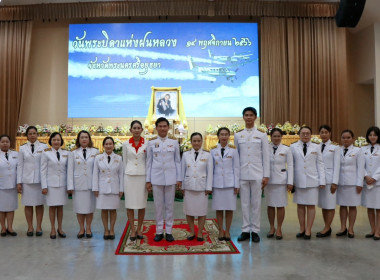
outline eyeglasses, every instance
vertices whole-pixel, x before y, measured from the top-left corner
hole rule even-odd
[[[299,135],[304,136],[310,136],[312,134],[308,133],[302,133]]]

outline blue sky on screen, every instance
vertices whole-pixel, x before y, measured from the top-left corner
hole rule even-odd
[[[70,24],[69,39],[68,84],[68,118],[79,118],[146,117],[150,101],[151,87],[181,87],[186,115],[190,117],[240,117],[242,109],[247,106],[255,106],[259,111],[259,73],[258,28],[256,23],[129,23],[125,24]],[[132,37],[131,46],[127,43]]]

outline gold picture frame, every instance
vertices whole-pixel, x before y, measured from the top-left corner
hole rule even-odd
[[[152,87],[153,99],[153,113],[156,119],[160,117],[164,117],[170,120],[174,120],[178,119],[179,111],[179,98],[181,90],[181,87]]]

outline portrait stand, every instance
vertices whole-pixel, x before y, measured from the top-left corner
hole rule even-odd
[[[181,144],[183,138],[187,138],[188,128],[183,102],[181,94],[181,87],[157,87],[151,86],[152,91],[150,103],[147,117],[144,123],[145,138],[149,139],[154,137],[158,134],[155,129],[155,122],[158,118],[163,117],[169,120],[170,126],[169,135],[173,136],[178,139]]]

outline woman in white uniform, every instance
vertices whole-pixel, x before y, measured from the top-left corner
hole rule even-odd
[[[61,148],[64,142],[60,133],[54,131],[49,138],[49,144],[52,148],[45,149],[41,157],[41,182],[42,192],[46,197],[46,201],[49,208],[49,215],[51,226],[50,239],[56,239],[56,233],[55,222],[57,218],[58,229],[57,230],[59,237],[64,238],[67,236],[62,229],[63,211],[63,207],[67,202],[67,165],[71,152]]]
[[[270,225],[270,230],[267,235],[267,238],[273,238],[275,233],[277,241],[282,239],[282,225],[285,215],[285,207],[288,203],[288,198],[287,191],[291,191],[293,188],[293,156],[290,148],[282,144],[281,143],[283,133],[281,129],[277,128],[273,128],[270,133],[271,137],[270,152],[271,150],[270,163],[270,176],[268,185],[264,188],[267,205],[267,212]],[[274,226],[276,207],[277,209],[277,232]]]
[[[218,130],[217,134],[219,141],[218,145],[211,150],[211,154],[213,159],[213,189],[212,209],[216,211],[216,216],[219,229],[219,233],[218,238],[220,241],[224,240],[228,241],[231,239],[230,232],[230,228],[233,216],[233,211],[236,210],[236,203],[237,195],[239,192],[240,186],[239,182],[240,176],[240,170],[239,155],[235,146],[228,144],[230,135],[230,129],[223,127]],[[224,211],[226,224],[225,231],[223,229]]]
[[[354,133],[350,130],[344,130],[341,134],[341,139],[343,146],[340,152],[340,169],[339,184],[337,192],[337,204],[340,205],[340,215],[341,227],[340,232],[336,233],[337,236],[345,236],[348,234],[348,238],[354,238],[354,226],[357,214],[357,208],[361,203],[361,194],[363,186],[363,181],[365,173],[365,161],[363,151],[359,148],[353,146],[354,140]],[[347,230],[347,218],[348,216],[349,225]]]
[[[316,236],[320,238],[326,237],[331,235],[331,225],[334,218],[336,205],[336,192],[339,179],[340,161],[340,148],[338,144],[331,142],[330,138],[331,136],[331,128],[327,125],[322,125],[319,129],[320,137],[323,141],[319,144],[321,151],[325,169],[326,181],[326,187],[319,190],[318,206],[322,208],[322,212],[323,218],[325,225],[322,231],[318,232]]]
[[[77,136],[76,143],[76,148],[72,153],[71,159],[68,163],[68,171],[67,186],[69,193],[73,193],[73,211],[77,214],[77,218],[80,228],[77,237],[79,239],[85,236],[88,238],[92,238],[91,224],[93,219],[93,214],[95,210],[95,197],[92,191],[92,179],[95,156],[99,153],[98,149],[93,148],[93,143],[90,135],[87,131],[81,130]]]
[[[42,226],[41,228],[44,210],[44,205],[46,202],[45,196],[41,192],[41,185],[40,170],[41,156],[43,151],[48,148],[47,144],[38,141],[37,136],[37,128],[33,126],[29,126],[26,131],[27,141],[25,144],[20,147],[18,159],[17,178],[17,186],[18,192],[22,194],[22,204],[25,206],[24,211],[28,226],[27,232],[27,236],[33,236],[34,232],[33,221],[33,207],[35,207],[37,225],[36,230],[36,236],[42,236]]]
[[[367,131],[366,135],[366,139],[369,144],[368,146],[362,148],[364,154],[365,162],[365,185],[363,191],[362,198],[363,206],[367,208],[367,212],[369,221],[371,228],[371,232],[365,235],[366,238],[374,238],[374,240],[380,240],[380,170],[380,129],[377,127],[370,127]]]
[[[307,240],[311,239],[311,231],[315,216],[315,206],[318,202],[318,198],[319,188],[325,188],[325,174],[321,151],[319,145],[315,144],[310,141],[312,132],[311,127],[304,126],[299,130],[300,140],[291,145],[294,165],[294,181],[295,193],[293,198],[293,202],[297,203],[297,211],[300,227],[300,232],[295,236],[298,238],[303,238]],[[306,215],[307,217],[307,224],[306,221]]]
[[[103,144],[104,153],[100,154],[95,157],[92,186],[96,199],[96,208],[101,210],[101,216],[104,228],[104,234],[103,238],[106,240],[111,240],[115,239],[115,235],[114,226],[116,221],[117,215],[116,209],[118,209],[120,204],[120,198],[122,197],[124,189],[123,178],[123,164],[121,156],[118,155],[113,152],[114,148],[114,141],[112,137],[104,137]]]
[[[148,192],[145,186],[146,170],[146,148],[147,144],[141,134],[143,130],[141,122],[137,120],[131,121],[130,130],[133,136],[133,137],[123,143],[123,147],[124,179],[124,186],[125,206],[127,210],[127,215],[131,230],[130,237],[131,241],[135,241],[136,239],[143,239],[142,228],[145,214],[145,210],[147,203]],[[138,223],[136,228],[134,224],[134,210],[138,209]]]
[[[10,145],[11,141],[9,135],[1,135],[0,138],[0,213],[1,235],[3,237],[7,235],[16,236],[17,234],[13,229],[14,212],[18,207],[18,197],[16,185],[17,174],[18,152],[10,149]]]
[[[210,153],[202,149],[203,139],[201,134],[197,132],[193,132],[190,139],[192,147],[191,151],[186,151],[183,155],[181,163],[182,175],[182,187],[184,191],[184,211],[190,230],[190,234],[187,238],[187,240],[192,240],[195,238],[194,221],[194,217],[198,216],[198,224],[197,241],[204,241],[202,233],[204,226],[208,209],[208,195],[212,193],[213,171],[213,160]]]

